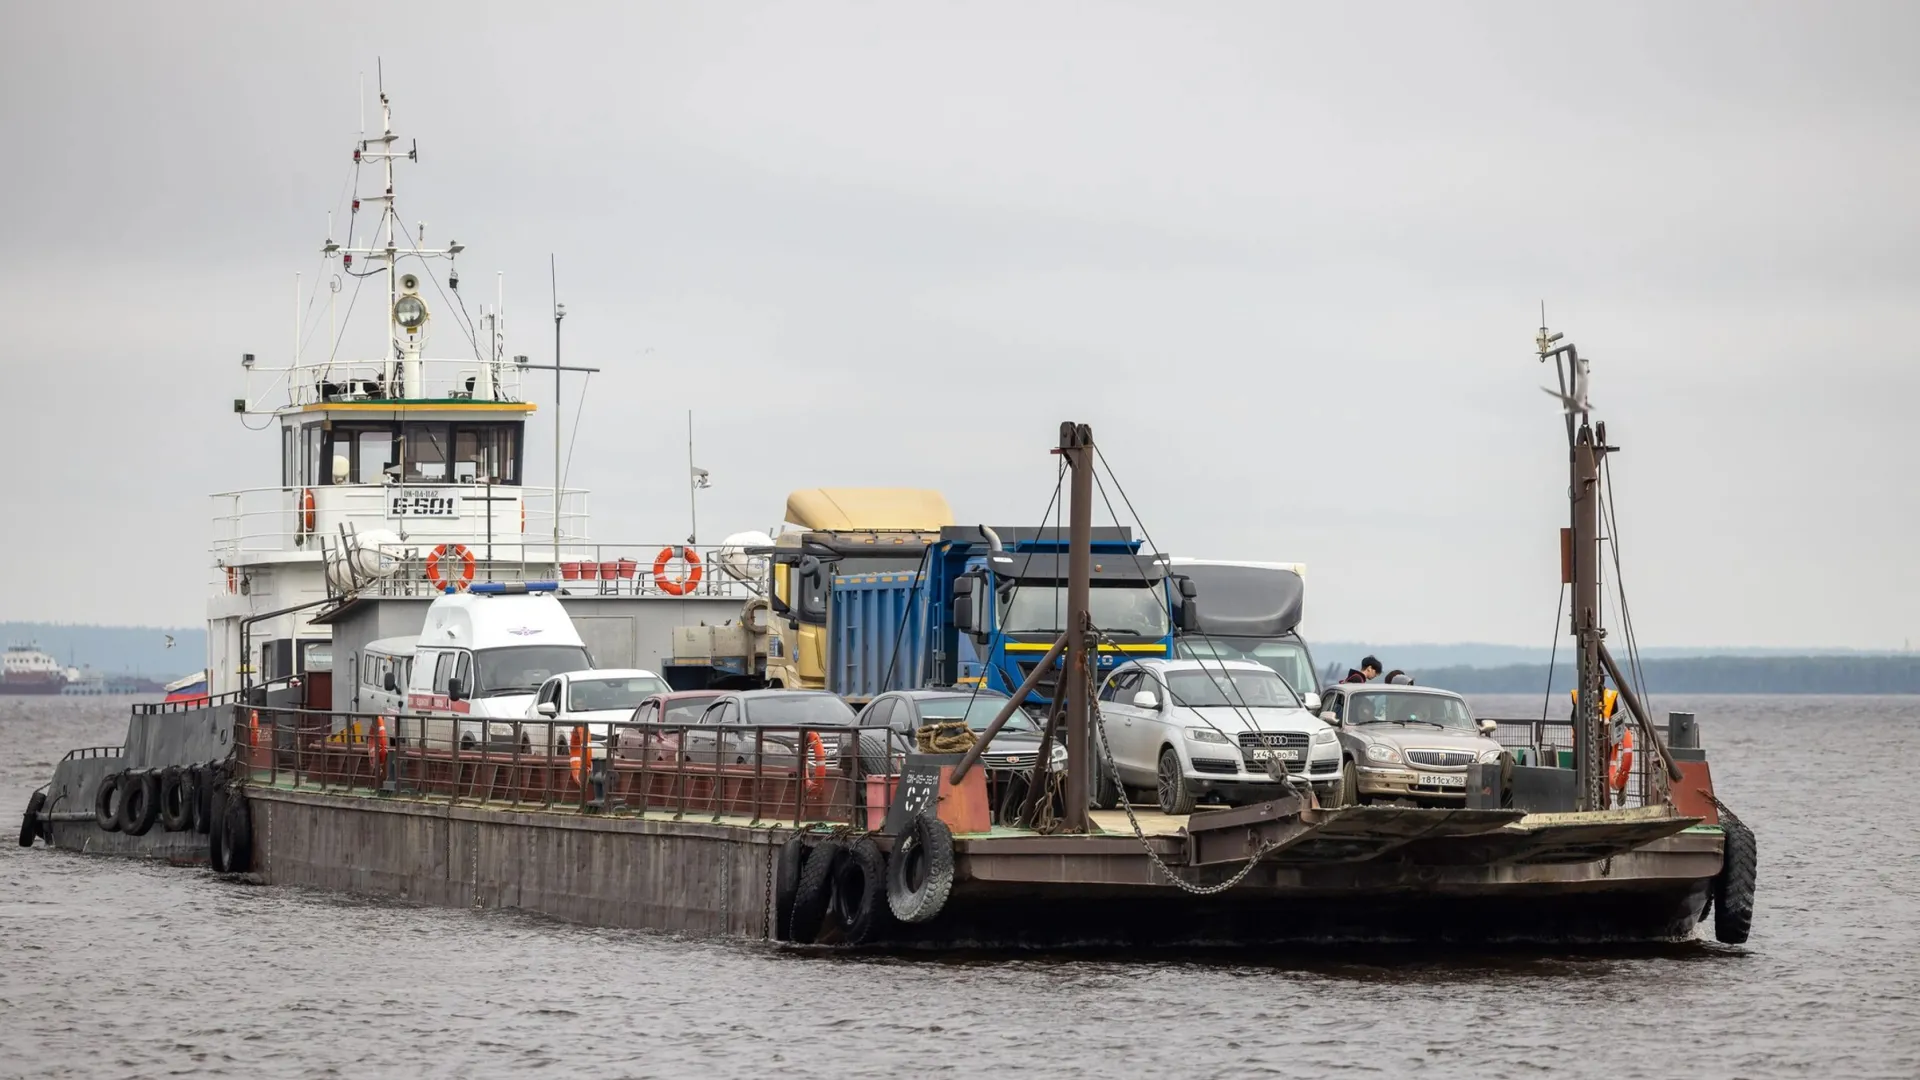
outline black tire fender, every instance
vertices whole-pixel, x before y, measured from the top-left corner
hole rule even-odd
[[[828,839],[815,846],[807,856],[797,884],[789,927],[792,941],[803,944],[813,943],[819,936],[832,899],[832,883],[837,865],[845,850],[843,843],[835,839]]]
[[[142,836],[149,832],[158,819],[160,784],[156,770],[147,769],[127,773],[123,776],[119,815],[120,831],[131,836]]]
[[[96,824],[105,831],[116,832],[120,830],[118,802],[116,798],[123,774],[119,773],[110,773],[102,777],[96,790],[94,808]]]
[[[197,833],[204,835],[210,834],[214,820],[211,803],[215,783],[216,767],[212,762],[192,767],[195,802],[195,815],[194,828]]]
[[[46,792],[37,790],[31,795],[23,816],[19,836],[19,845],[24,848],[31,847],[36,837],[41,835],[40,814],[46,804]]]
[[[253,853],[250,804],[245,795],[235,792],[226,797],[220,828],[220,846],[226,873],[246,873],[253,868]]]
[[[226,800],[227,796],[223,786],[216,780],[210,787],[208,841],[209,863],[214,872],[224,874],[228,869],[225,851],[224,824]]]
[[[1757,877],[1757,844],[1751,829],[1723,810],[1723,866],[1713,883],[1711,898],[1716,941],[1730,944],[1743,944],[1748,940],[1751,929]]]
[[[832,908],[841,934],[848,944],[864,944],[872,941],[891,919],[887,894],[887,862],[877,843],[870,837],[861,837],[849,846],[834,875],[834,900]]]
[[[945,824],[934,818],[919,815],[896,841],[888,861],[887,888],[888,905],[894,917],[904,924],[924,923],[936,917],[945,906],[953,886],[955,862],[951,832]]]
[[[797,835],[783,844],[777,856],[774,887],[774,939],[780,941],[791,940],[792,919],[799,882],[808,851]]]
[[[159,786],[159,821],[166,832],[180,832],[191,828],[193,821],[193,808],[191,798],[190,778],[187,770],[179,766],[169,766],[162,771]]]

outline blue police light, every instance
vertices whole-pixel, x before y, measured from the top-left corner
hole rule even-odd
[[[559,583],[552,581],[538,581],[536,582],[489,582],[472,585],[467,591],[477,594],[488,595],[546,593],[558,591]]]

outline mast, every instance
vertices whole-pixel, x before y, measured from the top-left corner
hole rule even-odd
[[[1564,335],[1550,332],[1543,324],[1535,341],[1541,361],[1554,360],[1561,389],[1546,392],[1560,399],[1567,418],[1569,441],[1570,557],[1567,568],[1572,597],[1570,630],[1576,642],[1577,695],[1574,705],[1574,755],[1578,810],[1602,810],[1608,806],[1607,767],[1612,737],[1602,709],[1604,631],[1600,616],[1600,475],[1605,456],[1612,448],[1605,444],[1605,423],[1593,424],[1590,414],[1588,366],[1573,343],[1560,343]]]

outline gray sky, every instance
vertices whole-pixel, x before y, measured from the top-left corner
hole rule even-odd
[[[703,539],[776,522],[788,489],[826,484],[940,487],[963,521],[1030,522],[1050,495],[1056,422],[1088,421],[1161,546],[1181,554],[1307,561],[1309,632],[1325,639],[1548,642],[1565,492],[1563,431],[1531,349],[1539,306],[1594,359],[1596,402],[1616,443],[1622,554],[1641,639],[1650,644],[1898,646],[1920,633],[1920,498],[1901,454],[1920,383],[1909,315],[1920,292],[1920,82],[1915,5],[643,4],[496,6],[14,4],[0,14],[0,194],[13,214],[0,235],[0,450],[10,464],[0,618],[193,623],[203,616],[210,492],[277,482],[277,443],[236,422],[240,352],[283,360],[292,348],[292,274],[313,275],[358,129],[358,77],[383,56],[398,128],[422,153],[401,175],[402,215],[468,245],[460,266],[474,303],[506,272],[512,350],[550,359],[545,259],[557,252],[570,361],[597,364],[569,481],[593,488],[596,537],[659,544],[685,535],[684,408],[699,412]],[[551,474],[546,393],[527,464],[536,479]]]

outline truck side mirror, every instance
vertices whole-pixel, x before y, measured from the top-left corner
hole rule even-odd
[[[1199,630],[1199,613],[1197,600],[1189,596],[1184,598],[1179,607],[1178,616],[1178,628],[1183,632],[1193,632]]]
[[[981,633],[981,613],[978,606],[980,586],[980,578],[964,574],[954,584],[953,617],[956,628],[961,632],[976,636]]]
[[[1185,600],[1190,601],[1197,597],[1197,588],[1189,577],[1182,576],[1178,578],[1178,594]]]
[[[448,682],[447,694],[450,701],[461,701],[467,698],[467,688],[462,680],[457,677],[451,677]]]
[[[392,693],[397,692],[397,682],[395,674],[389,670],[384,677],[384,688],[387,692]]]

